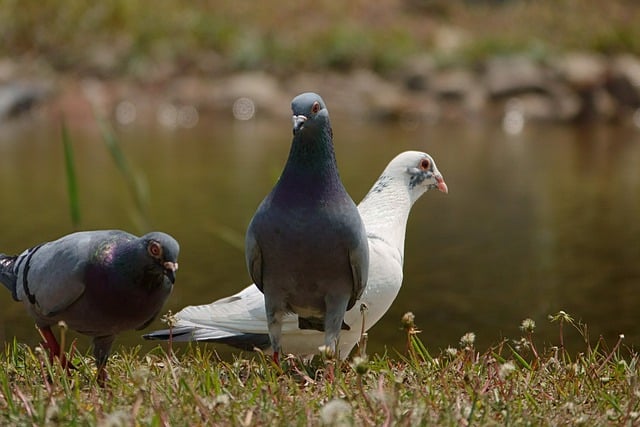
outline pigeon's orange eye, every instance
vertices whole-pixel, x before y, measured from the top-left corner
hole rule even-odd
[[[311,112],[314,113],[314,114],[319,112],[320,110],[320,106],[319,102],[316,101],[312,106]]]
[[[162,248],[161,244],[156,241],[151,241],[148,246],[148,251],[150,255],[156,258],[160,258],[162,254]]]
[[[427,159],[422,159],[420,163],[420,168],[423,170],[428,170],[430,167],[430,161]]]

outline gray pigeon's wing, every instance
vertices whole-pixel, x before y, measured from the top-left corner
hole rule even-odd
[[[361,232],[356,234],[355,243],[349,248],[349,257],[352,274],[353,286],[351,297],[348,306],[349,310],[361,296],[367,284],[369,267],[369,253],[368,242],[364,226],[361,222]]]
[[[141,330],[145,329],[156,319],[159,314],[161,310],[162,309],[159,309],[147,320],[141,325],[135,328],[137,330]]]
[[[261,292],[263,291],[262,270],[262,253],[259,245],[255,237],[251,225],[247,232],[245,240],[245,253],[247,266],[251,277],[255,284]]]
[[[18,279],[19,292],[24,295],[21,299],[27,298],[43,316],[50,316],[63,311],[79,298],[85,291],[84,276],[89,257],[93,250],[93,241],[90,233],[75,233],[45,244],[34,249],[31,255],[26,257],[21,266],[21,273]]]
[[[354,286],[349,304],[350,309],[361,296],[365,288],[367,282],[368,264],[368,254],[366,251],[356,250],[351,250],[349,254],[350,261]]]

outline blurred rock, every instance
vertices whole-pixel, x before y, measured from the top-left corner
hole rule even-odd
[[[383,78],[370,70],[362,69],[357,69],[349,73],[329,73],[317,74],[303,73],[286,82],[287,94],[292,95],[305,91],[318,91],[325,100],[332,99],[331,110],[332,114],[345,114],[367,119],[371,118],[388,120],[399,116],[407,108],[408,98],[401,87]]]
[[[570,86],[579,90],[591,89],[602,85],[606,79],[607,69],[607,61],[602,55],[589,53],[568,53],[552,61],[552,64],[559,74],[562,79]]]
[[[611,63],[609,75],[606,85],[607,90],[619,105],[619,107],[627,107],[632,109],[636,109],[640,107],[640,59],[628,54],[616,56]]]
[[[572,119],[579,122],[588,122],[609,117],[612,109],[609,96],[602,89],[607,81],[608,69],[607,61],[603,56],[598,54],[577,52],[566,54],[556,59],[552,63],[560,79],[575,93],[579,100],[579,109]]]
[[[435,72],[429,89],[439,98],[452,99],[457,99],[462,100],[473,91],[474,86],[480,84],[473,72],[465,68],[444,68]]]
[[[494,98],[505,97],[509,97],[529,92],[544,92],[546,87],[547,77],[546,70],[538,63],[524,56],[511,56],[509,57],[497,57],[489,59],[485,64],[484,79],[484,83],[490,97]]]
[[[526,93],[513,98],[509,98],[505,104],[504,111],[517,110],[526,120],[545,121],[555,120],[557,113],[557,107],[551,97],[547,95],[539,93]]]
[[[9,83],[0,86],[0,121],[4,121],[20,115],[29,111],[35,106],[43,101],[47,96],[50,91],[41,84],[31,83]]]
[[[438,52],[445,55],[454,55],[468,45],[471,38],[469,34],[464,29],[457,27],[447,25],[443,25],[436,29],[433,39],[433,49]]]
[[[367,113],[364,114],[370,118],[388,120],[398,118],[406,108],[406,98],[399,87],[383,79],[377,74],[365,69],[359,69],[349,74],[348,79],[347,88],[359,95],[363,100],[364,104],[360,104],[360,107],[365,106]]]
[[[546,88],[552,103],[552,116],[549,120],[566,121],[575,120],[581,109],[581,102],[579,96],[564,83],[556,81],[550,81]]]
[[[401,67],[399,80],[401,80],[403,85],[410,91],[425,91],[428,89],[430,81],[436,69],[436,63],[432,56],[428,55],[420,55],[408,59],[403,67]]]
[[[246,98],[252,101],[258,114],[265,113],[269,115],[281,115],[283,111],[288,113],[290,109],[282,107],[289,104],[291,97],[284,93],[281,89],[278,80],[272,75],[262,72],[246,72],[213,81],[211,100],[218,107],[227,110],[231,113],[235,102],[240,98]]]
[[[214,109],[215,97],[217,86],[212,80],[204,79],[194,76],[185,76],[176,79],[169,85],[166,91],[167,100],[172,103],[193,105],[203,109]]]
[[[116,114],[118,106],[136,113],[119,122],[154,120],[160,107],[168,105],[181,111],[196,112],[200,121],[206,120],[206,114],[223,113],[231,117],[289,116],[290,98],[304,91],[318,91],[331,105],[331,113],[366,119],[396,121],[408,126],[437,120],[464,121],[471,119],[496,120],[503,117],[505,104],[515,98],[519,117],[525,120],[579,122],[619,119],[627,120],[640,110],[640,58],[630,54],[607,57],[591,53],[569,53],[540,62],[523,55],[494,57],[474,66],[464,65],[441,66],[431,52],[407,58],[405,65],[383,76],[369,69],[355,69],[345,72],[322,69],[316,72],[301,72],[280,76],[261,71],[231,73],[221,67],[222,60],[214,54],[184,64],[143,62],[128,66],[130,73],[126,78],[108,77],[109,71],[117,67],[116,50],[105,49],[95,54],[94,61],[96,77],[59,73],[37,60],[0,58],[0,121],[17,115],[46,100],[54,86],[56,91],[44,112],[61,113],[71,120],[90,121],[94,113],[124,117]]]
[[[474,73],[470,70],[465,68],[443,68],[435,72],[430,85],[430,91],[440,105],[440,118],[451,121],[462,120],[468,120],[472,115],[476,115],[486,107],[487,99],[487,92],[479,76]]]

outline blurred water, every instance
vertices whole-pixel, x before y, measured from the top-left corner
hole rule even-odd
[[[640,275],[640,132],[634,127],[594,127],[526,126],[518,135],[505,134],[500,127],[478,124],[448,125],[389,126],[334,119],[336,151],[342,178],[355,201],[361,200],[391,157],[410,148],[432,153],[450,189],[449,196],[432,191],[416,203],[409,222],[406,243],[404,287],[389,313],[370,332],[370,351],[404,349],[399,320],[404,311],[413,311],[427,348],[433,351],[456,344],[464,332],[475,331],[480,349],[505,337],[518,338],[520,320],[530,317],[536,321],[538,342],[558,344],[558,326],[547,321],[547,315],[563,310],[587,323],[593,340],[602,334],[612,346],[621,332],[627,345],[640,345],[638,288]],[[185,305],[206,303],[237,291],[249,284],[242,247],[244,230],[254,211],[279,175],[289,149],[291,131],[289,120],[219,122],[202,118],[194,129],[172,129],[124,127],[115,129],[134,168],[147,180],[150,197],[150,221],[153,227],[173,234],[182,244],[178,281],[166,309],[176,311]],[[0,251],[14,254],[32,245],[71,232],[59,124],[46,121],[0,130]],[[93,126],[71,127],[79,178],[83,229],[120,228],[139,233],[133,200]],[[20,303],[13,303],[8,292],[0,292],[0,341],[17,340],[37,344],[38,335]],[[138,331],[121,335],[115,345],[141,344]],[[568,329],[565,338],[576,347],[580,340],[578,334]],[[217,347],[223,353],[228,354],[226,346]],[[151,328],[164,326],[157,320]],[[86,348],[86,338],[78,348]]]

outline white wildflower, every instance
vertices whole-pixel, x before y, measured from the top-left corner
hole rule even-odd
[[[507,378],[516,370],[516,366],[512,362],[508,361],[500,365],[499,371],[499,375],[501,379],[503,379]]]
[[[349,426],[353,425],[352,409],[350,404],[343,399],[335,398],[324,405],[320,410],[320,418],[322,425],[331,426]]]
[[[471,332],[468,332],[462,336],[460,340],[460,345],[463,347],[468,348],[473,347],[476,338],[475,333]]]

